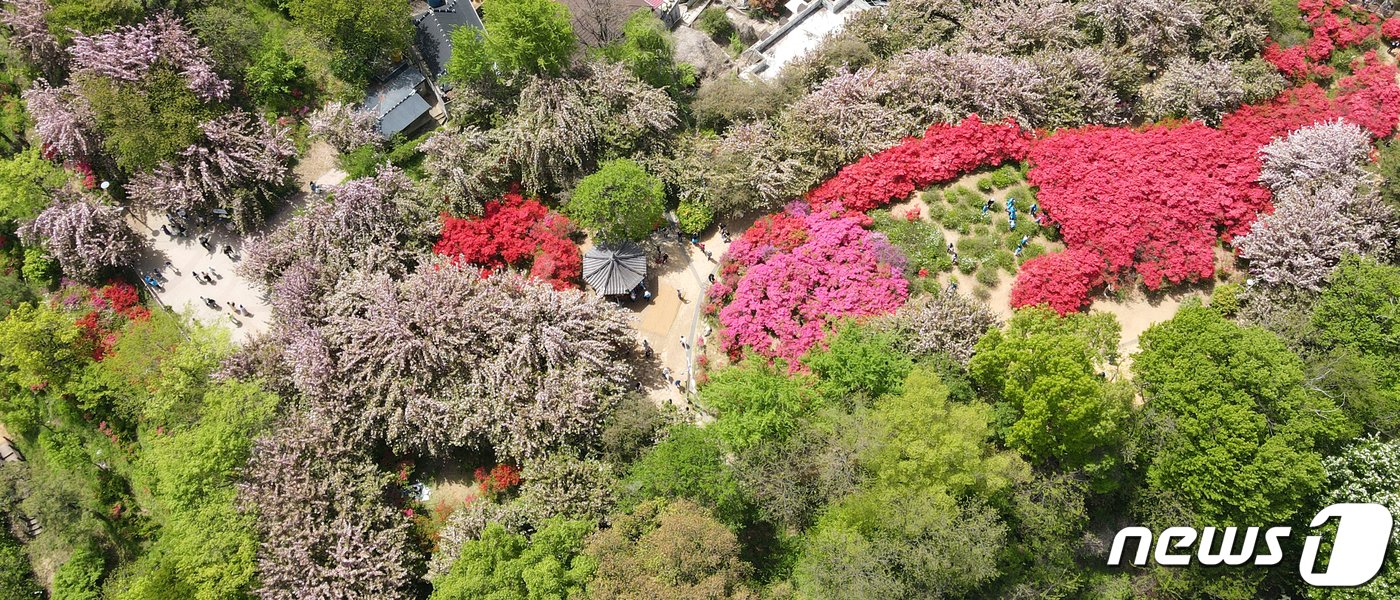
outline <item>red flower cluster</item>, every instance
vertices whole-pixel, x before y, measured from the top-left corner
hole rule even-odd
[[[1013,306],[1047,303],[1060,312],[1078,310],[1088,299],[1088,291],[1105,279],[1136,270],[1148,288],[1214,275],[1214,241],[1246,233],[1257,213],[1271,209],[1269,192],[1256,183],[1260,168],[1257,149],[1294,129],[1342,117],[1367,127],[1379,138],[1391,134],[1400,116],[1400,88],[1395,84],[1396,68],[1378,63],[1370,54],[1355,66],[1355,75],[1340,80],[1338,96],[1329,99],[1325,91],[1312,83],[1290,90],[1268,102],[1242,108],[1224,118],[1218,130],[1193,121],[1176,127],[1152,126],[1137,130],[1093,127],[1062,131],[1036,144],[1031,153],[1030,182],[1040,187],[1039,204],[1059,227],[1069,252],[1027,261],[1013,291]]]
[[[550,211],[536,200],[523,198],[520,194],[512,192],[499,199],[487,203],[482,216],[464,219],[443,215],[443,228],[441,237],[434,247],[434,252],[461,262],[482,267],[484,276],[505,267],[528,269],[531,276],[548,282],[558,289],[576,287],[581,274],[581,257],[578,247],[568,239],[572,224],[564,217]]]
[[[520,468],[511,465],[499,464],[488,471],[483,467],[478,467],[474,472],[474,478],[478,486],[479,496],[494,499],[500,494],[521,483]]]
[[[88,302],[93,308],[74,322],[80,329],[81,336],[80,340],[83,346],[94,360],[101,361],[108,355],[116,342],[120,328],[127,321],[143,321],[150,318],[149,310],[140,304],[139,294],[134,286],[125,282],[111,282],[101,288],[91,291]]]
[[[1334,51],[1358,45],[1376,34],[1379,18],[1370,12],[1350,8],[1343,0],[1299,0],[1298,5],[1305,21],[1312,26],[1312,34],[1308,42],[1285,49],[1273,42],[1263,51],[1263,57],[1290,78],[1301,79],[1311,75],[1326,77],[1333,75],[1334,69],[1325,63]],[[1380,29],[1382,36],[1391,37],[1400,33],[1400,21],[1395,24],[1383,24]]]
[[[1381,25],[1380,31],[1381,37],[1387,40],[1395,40],[1400,39],[1400,18],[1393,17],[1385,20]]]
[[[808,193],[807,198],[815,208],[838,204],[850,211],[862,212],[906,198],[916,190],[934,184],[949,181],[979,167],[994,166],[1010,160],[1019,160],[1025,157],[1030,147],[1030,136],[1013,122],[983,124],[976,114],[956,125],[938,124],[929,127],[923,138],[908,138],[898,146],[867,156],[844,168],[836,175]]]

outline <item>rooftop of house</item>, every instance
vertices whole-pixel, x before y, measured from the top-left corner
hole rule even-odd
[[[451,0],[442,7],[430,9],[414,18],[415,32],[415,44],[427,64],[429,70],[435,78],[443,74],[452,54],[452,35],[459,27],[470,26],[484,32],[482,21],[470,2]]]
[[[426,79],[418,69],[407,63],[401,63],[390,75],[372,84],[363,103],[363,109],[376,117],[379,132],[387,138],[401,132],[429,110],[429,105],[417,90]]]

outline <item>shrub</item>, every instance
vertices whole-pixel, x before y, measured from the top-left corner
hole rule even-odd
[[[675,212],[680,230],[690,234],[697,234],[709,227],[714,217],[714,210],[707,204],[703,202],[682,201],[677,207]]]
[[[53,589],[54,598],[65,600],[97,600],[101,598],[99,583],[105,571],[104,560],[100,553],[88,548],[79,548],[54,572]]]
[[[978,269],[975,275],[975,278],[977,282],[989,288],[994,287],[997,285],[1000,280],[997,269],[988,268]]]
[[[993,172],[990,176],[988,180],[995,188],[1002,189],[1010,187],[1021,181],[1021,173],[1018,166],[1008,165]]]
[[[711,6],[703,10],[695,22],[694,27],[710,36],[714,40],[721,43],[727,41],[734,32],[734,27],[728,16],[725,8],[718,6]]]
[[[997,188],[993,183],[990,178],[982,178],[977,181],[976,186],[979,191],[990,194]]]
[[[511,193],[486,204],[481,217],[467,218],[443,217],[442,236],[433,248],[434,253],[452,258],[463,263],[477,265],[486,273],[509,267],[525,270],[533,277],[550,283],[557,289],[576,287],[581,273],[581,260],[579,249],[567,238],[572,228],[567,218],[548,210],[536,200],[523,198],[519,193]]]
[[[722,347],[736,360],[746,346],[765,356],[794,360],[823,338],[830,323],[844,316],[885,314],[900,306],[908,295],[909,285],[902,273],[904,258],[883,238],[862,228],[858,219],[817,212],[805,215],[788,211],[761,221],[735,241],[720,268],[725,278],[708,292],[714,307],[719,307]]]
[[[949,180],[978,167],[996,165],[1009,160],[1024,158],[1030,148],[1029,135],[1013,123],[984,124],[974,114],[957,125],[936,124],[930,127],[922,138],[913,138],[893,148],[867,156],[844,168],[836,175],[808,193],[807,198],[814,206],[837,204],[849,210],[862,212],[890,202],[906,198],[917,189]]]
[[[50,287],[55,283],[58,273],[58,264],[40,247],[26,247],[24,253],[24,258],[21,272],[25,280],[35,285],[46,287]]]
[[[941,230],[934,224],[917,218],[913,219],[896,217],[888,211],[879,211],[872,214],[872,225],[875,230],[886,235],[890,242],[904,254],[907,259],[906,274],[911,275],[925,271],[933,273],[951,269],[952,265]]]

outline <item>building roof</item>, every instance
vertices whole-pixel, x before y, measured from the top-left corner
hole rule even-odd
[[[395,134],[401,132],[429,110],[430,106],[417,91],[418,86],[424,82],[425,78],[419,70],[405,63],[399,65],[389,76],[371,86],[363,103],[363,109],[376,117],[379,132],[386,137],[391,137]]]
[[[453,0],[441,8],[434,8],[414,18],[415,32],[415,44],[422,55],[429,69],[435,77],[443,74],[452,54],[452,33],[462,26],[471,26],[484,32],[484,27],[477,13],[470,3]]]
[[[644,249],[632,242],[625,242],[617,245],[601,244],[587,251],[582,258],[582,274],[586,282],[601,295],[627,294],[642,282],[647,271],[647,259]]]

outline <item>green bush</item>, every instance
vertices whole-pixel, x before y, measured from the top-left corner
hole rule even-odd
[[[74,552],[67,561],[55,571],[52,600],[101,600],[99,583],[104,573],[104,558],[94,550],[87,548],[81,548]]]
[[[371,144],[364,144],[347,153],[341,154],[338,159],[340,168],[345,171],[350,179],[372,176],[383,161],[383,156],[377,147]]]
[[[20,599],[24,598],[39,597],[42,592],[35,579],[21,545],[5,530],[0,530],[0,592],[4,593],[6,597]]]
[[[126,83],[95,77],[83,79],[79,84],[92,109],[105,146],[121,168],[131,172],[148,170],[201,139],[202,135],[199,125],[217,113],[219,109],[205,104],[190,90],[184,77],[173,69],[159,67],[138,83]]]
[[[908,273],[912,275],[923,269],[933,272],[948,270],[952,267],[951,259],[947,253],[945,240],[939,227],[932,223],[922,220],[910,220],[894,215],[889,211],[883,210],[871,213],[875,230],[886,234],[890,242],[902,251],[908,260]]]
[[[694,27],[710,36],[714,41],[727,41],[735,32],[733,24],[728,17],[726,9],[718,6],[710,6],[701,12],[695,22]]]
[[[51,287],[55,282],[59,270],[57,264],[42,248],[34,247],[26,247],[24,254],[24,260],[21,273],[25,280],[36,286]]]
[[[246,81],[253,96],[260,105],[276,108],[285,108],[289,102],[297,100],[290,94],[306,76],[305,66],[291,56],[279,45],[267,47],[248,68],[246,74]]]
[[[988,268],[984,268],[977,271],[975,278],[979,283],[987,287],[994,287],[998,284],[999,280],[998,272],[994,269]]]
[[[978,190],[984,193],[990,193],[994,191],[995,187],[991,178],[982,178],[977,181],[976,186]]]
[[[994,270],[996,266],[994,259],[999,247],[999,243],[997,239],[987,236],[975,235],[961,238],[955,245],[962,259],[971,261],[978,267],[985,266],[985,264],[991,262]]]
[[[948,203],[957,206],[961,204],[974,208],[980,209],[986,200],[985,196],[973,190],[963,186],[955,186],[944,191],[944,196]]]
[[[684,201],[678,205],[675,212],[680,230],[689,234],[697,234],[705,230],[712,223],[714,216],[714,209],[705,203]]]
[[[1020,173],[1015,166],[1009,165],[1001,168],[994,172],[988,180],[995,188],[1002,189],[1018,184],[1021,178]]]
[[[948,210],[941,216],[940,223],[946,228],[966,235],[972,232],[974,225],[986,222],[988,217],[982,214],[980,208],[973,208],[959,204]]]
[[[1242,302],[1243,287],[1237,283],[1223,283],[1215,286],[1210,297],[1209,307],[1228,317],[1232,316],[1240,309]]]

